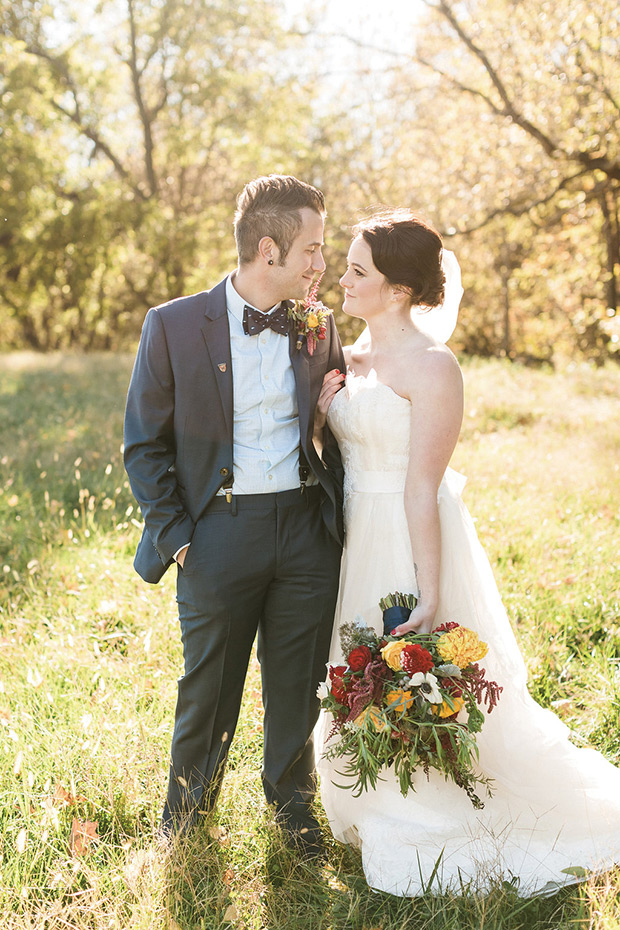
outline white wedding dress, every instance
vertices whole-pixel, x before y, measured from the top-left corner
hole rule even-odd
[[[602,870],[620,862],[620,771],[593,750],[574,747],[565,724],[530,698],[526,686],[526,670],[489,565],[469,514],[459,496],[465,479],[448,468],[438,494],[442,541],[438,621],[456,621],[475,630],[490,648],[481,665],[504,689],[498,705],[488,717],[478,738],[480,771],[494,780],[493,798],[487,798],[483,786],[478,792],[486,807],[476,811],[464,791],[432,769],[429,781],[422,771],[416,775],[416,790],[403,797],[389,768],[375,790],[353,797],[342,774],[342,760],[326,761],[321,754],[333,718],[323,713],[317,727],[317,758],[322,800],[335,838],[360,847],[366,879],[372,888],[404,896],[468,887],[483,890],[498,879],[512,882],[521,896],[550,892],[584,874],[580,870]],[[369,626],[383,632],[379,598],[393,591],[416,592],[410,542],[402,500],[409,454],[410,402],[376,380],[373,371],[367,378],[350,376],[331,404],[328,423],[339,442],[345,469],[345,516],[346,538],[330,662],[342,663],[338,627],[361,615]]]

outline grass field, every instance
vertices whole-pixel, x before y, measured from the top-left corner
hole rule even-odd
[[[357,853],[332,841],[327,867],[302,866],[284,850],[263,801],[259,775],[262,734],[259,677],[254,662],[218,812],[170,861],[153,847],[153,832],[162,805],[181,651],[177,627],[173,571],[157,588],[144,585],[130,566],[141,523],[121,465],[122,412],[132,359],[119,356],[68,357],[0,356],[0,570],[3,579],[0,600],[0,929],[5,930],[237,928],[275,930],[476,930],[480,928],[550,930],[620,927],[620,871],[591,880],[548,899],[521,900],[503,886],[487,895],[442,896],[403,900],[367,890]],[[466,413],[461,442],[451,464],[470,478],[464,495],[492,563],[529,668],[531,693],[571,726],[576,743],[593,746],[620,764],[620,557],[618,550],[620,514],[620,369],[575,368],[556,373],[491,361],[465,363]]]

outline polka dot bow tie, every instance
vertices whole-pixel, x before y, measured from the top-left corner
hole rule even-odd
[[[270,314],[263,313],[245,304],[243,316],[243,326],[245,334],[252,336],[262,332],[265,328],[270,328],[276,332],[283,335],[287,335],[289,331],[288,310],[286,306],[281,306]]]

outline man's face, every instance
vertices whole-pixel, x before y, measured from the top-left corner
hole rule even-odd
[[[324,217],[312,209],[305,207],[300,210],[303,226],[290,248],[283,265],[278,264],[277,258],[272,270],[271,279],[277,288],[280,299],[297,299],[302,300],[306,297],[313,282],[318,275],[322,274],[326,267],[322,252],[324,228]]]

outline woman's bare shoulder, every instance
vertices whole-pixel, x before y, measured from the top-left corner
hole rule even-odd
[[[409,363],[404,371],[403,375],[409,396],[417,395],[421,392],[437,394],[462,394],[463,386],[463,377],[458,361],[452,352],[446,345],[430,341],[419,347],[411,354]]]

